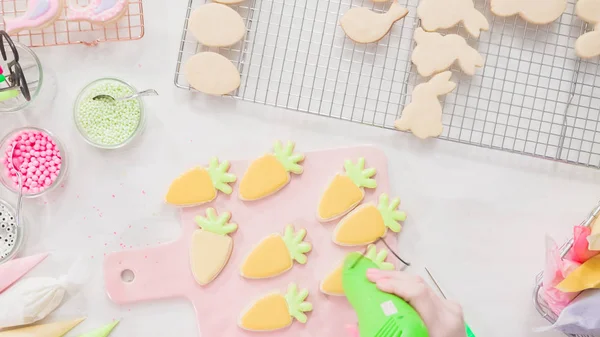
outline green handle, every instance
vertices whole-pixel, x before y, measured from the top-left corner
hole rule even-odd
[[[369,281],[366,276],[367,269],[377,269],[376,264],[368,258],[364,258],[360,253],[350,253],[345,260],[342,277],[342,281],[345,295],[357,314],[360,337],[394,337],[398,336],[407,337],[428,337],[428,331],[419,314],[406,302],[395,295],[380,291],[375,284]]]
[[[466,324],[465,327],[466,327],[466,331],[467,337],[476,337],[475,335],[468,324]]]

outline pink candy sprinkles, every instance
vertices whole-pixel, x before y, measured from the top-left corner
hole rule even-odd
[[[19,170],[23,178],[23,194],[36,194],[42,192],[53,185],[59,176],[62,164],[62,159],[60,151],[57,145],[54,141],[47,133],[37,130],[24,130],[15,135],[8,143],[8,146],[2,160],[2,165],[6,168],[5,172],[14,183],[16,189],[18,186],[18,181],[17,170]],[[13,158],[10,157],[12,150],[16,144]],[[11,159],[14,164],[15,169],[10,163]]]

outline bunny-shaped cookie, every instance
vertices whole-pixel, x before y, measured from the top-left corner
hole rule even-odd
[[[566,9],[567,5],[567,0],[490,0],[491,11],[497,16],[506,17],[518,14],[522,18],[528,22],[536,24],[546,24],[554,21],[559,18]]]
[[[457,85],[449,79],[452,75],[451,71],[445,71],[434,76],[427,82],[417,85],[412,94],[412,102],[406,106],[402,112],[401,118],[395,122],[395,126],[398,130],[405,131],[410,130],[417,137],[423,139],[430,137],[438,137],[442,132],[442,106],[439,101],[438,96],[444,95],[452,91]]]
[[[470,35],[474,37],[479,37],[481,30],[485,31],[489,30],[489,23],[483,14],[474,7],[473,0],[421,0],[416,12],[421,22],[421,26],[427,31],[435,31],[439,29],[445,29],[450,28],[462,22],[465,28]]]
[[[469,46],[464,38],[455,34],[449,34],[445,36],[434,32],[426,32],[420,27],[415,30],[414,38],[417,44],[412,55],[412,62],[416,65],[418,73],[422,76],[427,77],[433,74],[446,70],[457,60],[462,70],[469,75],[474,75],[476,67],[482,67],[484,63],[483,57],[473,48]]]

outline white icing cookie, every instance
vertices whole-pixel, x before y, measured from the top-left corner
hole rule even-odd
[[[383,38],[389,31],[394,23],[407,15],[408,9],[401,7],[395,0],[387,13],[376,13],[366,8],[360,7],[353,8],[344,14],[340,20],[341,27],[349,38],[358,43],[368,43],[375,42]]]
[[[399,130],[404,131],[410,130],[417,137],[423,139],[430,137],[436,137],[442,134],[442,106],[439,101],[438,96],[447,94],[453,90],[457,85],[449,80],[452,75],[451,71],[446,71],[433,76],[428,82],[422,83],[416,86],[412,94],[412,102],[406,106],[402,112],[401,118],[394,123],[395,127]]]
[[[421,0],[416,12],[421,22],[421,27],[427,31],[435,31],[439,29],[445,29],[450,28],[462,22],[465,28],[470,35],[475,37],[479,37],[481,31],[485,31],[489,30],[489,24],[485,16],[474,7],[473,0]]]
[[[73,6],[69,4],[69,12],[67,19],[71,21],[88,21],[97,24],[106,25],[118,21],[127,12],[129,0],[91,0],[86,7]]]
[[[237,230],[238,226],[234,223],[229,223],[231,213],[225,212],[218,216],[213,207],[206,210],[206,217],[201,216],[197,216],[195,220],[200,229],[196,230],[192,236],[192,243],[190,249],[190,259],[192,272],[197,282],[201,285],[205,285],[213,281],[227,264],[231,255],[233,248],[233,239],[228,235]]]
[[[542,1],[538,0],[490,0],[491,12],[498,16],[505,17],[512,16],[517,14],[529,23],[540,24],[545,24],[550,23],[559,18],[566,9],[567,5],[567,0],[546,0]]]
[[[5,28],[3,29],[9,34],[14,34],[22,30],[42,29],[51,25],[59,18],[62,13],[64,6],[64,0],[29,0],[27,3],[27,9],[22,16],[14,18],[8,18],[4,17]]]
[[[576,5],[576,14],[584,21],[595,26],[595,31],[587,32],[577,39],[575,46],[575,50],[577,55],[582,58],[591,58],[600,55],[600,0],[579,0]]]
[[[202,52],[191,57],[184,65],[184,75],[186,79],[192,87],[201,92],[212,95],[225,95],[237,89],[241,82],[239,71],[228,59],[221,55],[213,52]]]
[[[415,30],[414,37],[417,45],[414,49],[412,56],[412,62],[416,65],[418,73],[422,76],[427,77],[433,74],[447,70],[457,60],[463,72],[469,75],[474,75],[476,68],[484,66],[484,60],[477,50],[468,45],[464,38],[455,34],[449,34],[443,37],[440,33],[426,32],[420,27]]]
[[[198,7],[191,15],[189,21],[188,29],[199,42],[204,45],[210,47],[225,47],[233,45],[243,38],[246,32],[246,28],[242,18],[236,11],[225,5],[217,3],[210,3]]]

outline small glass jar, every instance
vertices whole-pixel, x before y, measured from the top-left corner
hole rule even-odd
[[[120,79],[107,77],[96,80],[84,87],[79,94],[74,105],[73,114],[74,122],[80,134],[86,142],[95,147],[102,149],[116,149],[124,147],[132,141],[143,132],[146,121],[144,106],[141,96],[137,98],[127,101],[135,101],[139,106],[139,119],[136,125],[132,129],[131,134],[121,142],[113,144],[103,143],[93,139],[83,125],[80,116],[81,113],[80,108],[84,102],[92,100],[95,95],[111,95],[108,93],[102,92],[99,88],[104,84],[112,82],[118,85],[126,86],[132,94],[136,93],[137,89],[128,83]],[[104,108],[111,109],[111,104],[115,104],[113,108],[122,108],[122,102],[106,102],[97,104],[105,104]],[[116,99],[120,97],[112,97]]]
[[[36,54],[28,47],[16,41],[14,43],[19,55],[19,63],[22,69],[30,91],[31,96],[31,100],[27,101],[22,94],[8,100],[0,101],[0,113],[14,113],[23,110],[35,102],[39,95],[43,84],[44,75],[41,63]],[[7,74],[8,71],[8,64],[0,58],[0,64]],[[5,48],[7,53],[11,53],[10,48]],[[13,56],[12,55],[7,55],[10,62]]]
[[[23,198],[37,198],[55,189],[63,183],[68,171],[68,155],[64,146],[56,136],[47,130],[34,127],[23,127],[12,131],[0,141],[0,156],[4,156],[9,151],[11,151],[11,142],[16,136],[24,131],[36,131],[45,133],[53,140],[60,152],[61,158],[61,164],[60,171],[56,179],[52,185],[47,187],[39,192],[35,193],[23,193]],[[0,181],[6,188],[15,193],[18,194],[18,185],[10,178],[8,169],[4,164],[0,162]]]
[[[1,199],[0,200],[0,264],[7,262],[16,256],[24,240],[25,230],[23,213],[19,214],[19,218],[20,226],[16,222],[16,211],[9,203]]]

